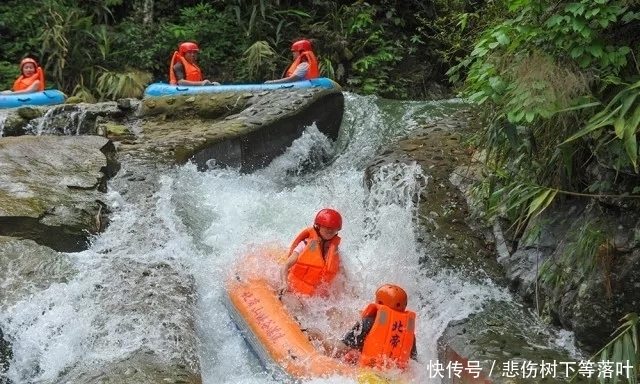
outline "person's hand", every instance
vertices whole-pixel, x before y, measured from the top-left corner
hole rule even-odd
[[[288,284],[285,282],[283,282],[280,286],[277,292],[279,297],[282,297],[283,294],[287,292],[288,288]]]
[[[210,85],[211,83],[212,82],[206,79],[202,81],[201,84],[202,85]]]
[[[323,334],[319,329],[315,328],[309,328],[302,331],[306,333],[309,340],[318,340],[322,341],[324,339],[324,335]]]
[[[218,82],[213,81],[212,83],[211,81],[211,85],[216,85],[217,86],[222,85]]]
[[[0,94],[9,94],[13,92],[10,90],[4,90],[6,91],[1,91]]]
[[[267,80],[269,81],[265,81],[264,84],[270,84],[274,83],[274,80]]]

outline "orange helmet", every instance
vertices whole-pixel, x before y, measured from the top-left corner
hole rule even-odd
[[[179,45],[179,52],[182,56],[188,52],[193,51],[199,51],[199,49],[198,45],[192,42],[185,42]]]
[[[36,68],[38,67],[38,63],[32,58],[26,57],[28,58],[23,59],[20,63],[20,68],[22,68],[25,64],[30,63],[32,63]]]
[[[337,210],[326,208],[328,209],[323,209],[318,212],[314,220],[314,224],[336,230],[341,230],[342,226],[342,218],[339,212],[335,211]]]
[[[312,49],[311,43],[308,40],[304,39],[303,40],[299,40],[293,43],[291,47],[291,51],[295,51],[302,52],[311,51]]]
[[[392,309],[399,311],[405,311],[407,304],[407,295],[405,291],[400,287],[396,285],[389,284],[385,284],[378,288],[375,294],[375,300],[376,304],[384,305]]]

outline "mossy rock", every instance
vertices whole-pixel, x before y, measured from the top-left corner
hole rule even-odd
[[[164,120],[179,120],[191,118],[210,119],[214,120],[238,113],[245,109],[248,97],[243,94],[229,92],[231,93],[186,95],[166,96],[146,99],[142,102],[139,115],[146,118],[155,117]]]
[[[17,114],[22,118],[25,120],[29,121],[43,116],[44,115],[42,110],[38,108],[29,106],[27,107],[21,107],[17,109]]]
[[[131,133],[128,128],[124,125],[116,124],[106,124],[105,129],[106,127],[106,132],[107,136],[121,136],[130,135]]]
[[[77,104],[85,102],[83,101],[85,100],[81,97],[77,96],[72,96],[66,99],[65,104]]]

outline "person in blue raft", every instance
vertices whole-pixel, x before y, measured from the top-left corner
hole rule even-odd
[[[7,90],[0,92],[2,94],[17,94],[30,93],[44,91],[45,87],[44,73],[42,69],[34,59],[27,57],[20,62],[20,76],[15,81],[11,90]]]
[[[377,289],[374,302],[368,305],[361,314],[361,318],[341,340],[329,339],[319,330],[315,328],[303,329],[310,340],[319,342],[324,354],[332,357],[341,358],[346,362],[360,366],[384,370],[396,368],[406,371],[410,359],[417,360],[417,353],[415,335],[416,313],[406,309],[408,298],[405,290],[394,284],[384,284]]]
[[[314,79],[319,77],[319,69],[317,59],[312,49],[312,46],[309,40],[304,39],[294,42],[291,47],[291,51],[293,56],[293,62],[287,70],[284,77],[280,79],[266,81],[265,84],[276,84],[294,82],[298,81]]]
[[[201,71],[196,62],[199,49],[198,44],[191,42],[185,42],[179,45],[178,50],[174,52],[170,64],[169,73],[170,85],[192,86],[221,85],[217,82],[208,80],[203,78]]]

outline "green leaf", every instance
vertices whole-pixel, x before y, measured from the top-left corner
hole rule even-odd
[[[584,128],[561,143],[561,145],[567,143],[585,135],[605,126],[613,124],[614,119],[611,117],[622,108],[619,106],[613,111],[605,118],[600,118],[596,119],[592,118],[585,128]],[[606,110],[601,112],[605,112]]]
[[[638,368],[638,354],[634,346],[633,339],[630,332],[626,331],[623,337],[623,342],[625,351],[624,356],[625,356],[624,360],[626,360],[623,365],[631,366],[630,372],[627,375],[627,372],[623,371],[623,375],[629,379],[629,384],[637,384]],[[633,327],[634,331],[637,327]]]
[[[551,202],[552,202],[555,197],[557,190],[553,189],[545,189],[535,197],[529,205],[528,215],[536,214],[537,215],[546,209]]]
[[[477,56],[481,57],[485,55],[488,51],[488,49],[481,46],[477,46],[471,53],[470,55],[473,56]]]
[[[634,169],[637,173],[637,162],[638,152],[637,141],[635,133],[637,126],[627,125],[625,128],[623,141],[625,149],[634,167]]]
[[[611,360],[612,363],[615,364],[622,361],[623,357],[623,340],[619,340],[614,343],[613,348],[613,352]],[[611,384],[616,384],[618,380],[618,375],[613,376],[613,383]]]
[[[566,5],[565,6],[565,11],[567,11],[573,14],[574,16],[583,14],[585,10],[583,4],[577,3],[570,3]]]
[[[630,107],[632,105],[639,93],[633,93],[632,95],[624,99],[623,104],[622,102],[623,107],[621,111],[621,115],[623,116],[626,115],[626,114]]]
[[[527,112],[525,116],[525,120],[529,123],[531,123],[533,120],[535,116],[535,113],[533,112]]]
[[[592,61],[590,57],[586,56],[582,56],[578,62],[579,66],[582,68],[586,68],[590,66],[591,62]]]
[[[570,56],[574,59],[578,58],[579,57],[583,54],[584,51],[584,47],[580,46],[576,46],[578,47],[574,47],[570,52]]]
[[[590,54],[597,58],[603,57],[602,56],[604,51],[602,45],[598,44],[595,45],[587,46],[586,49]]]
[[[617,138],[622,139],[624,135],[625,127],[625,120],[622,114],[620,114],[615,120],[613,126],[614,124],[615,133]]]

